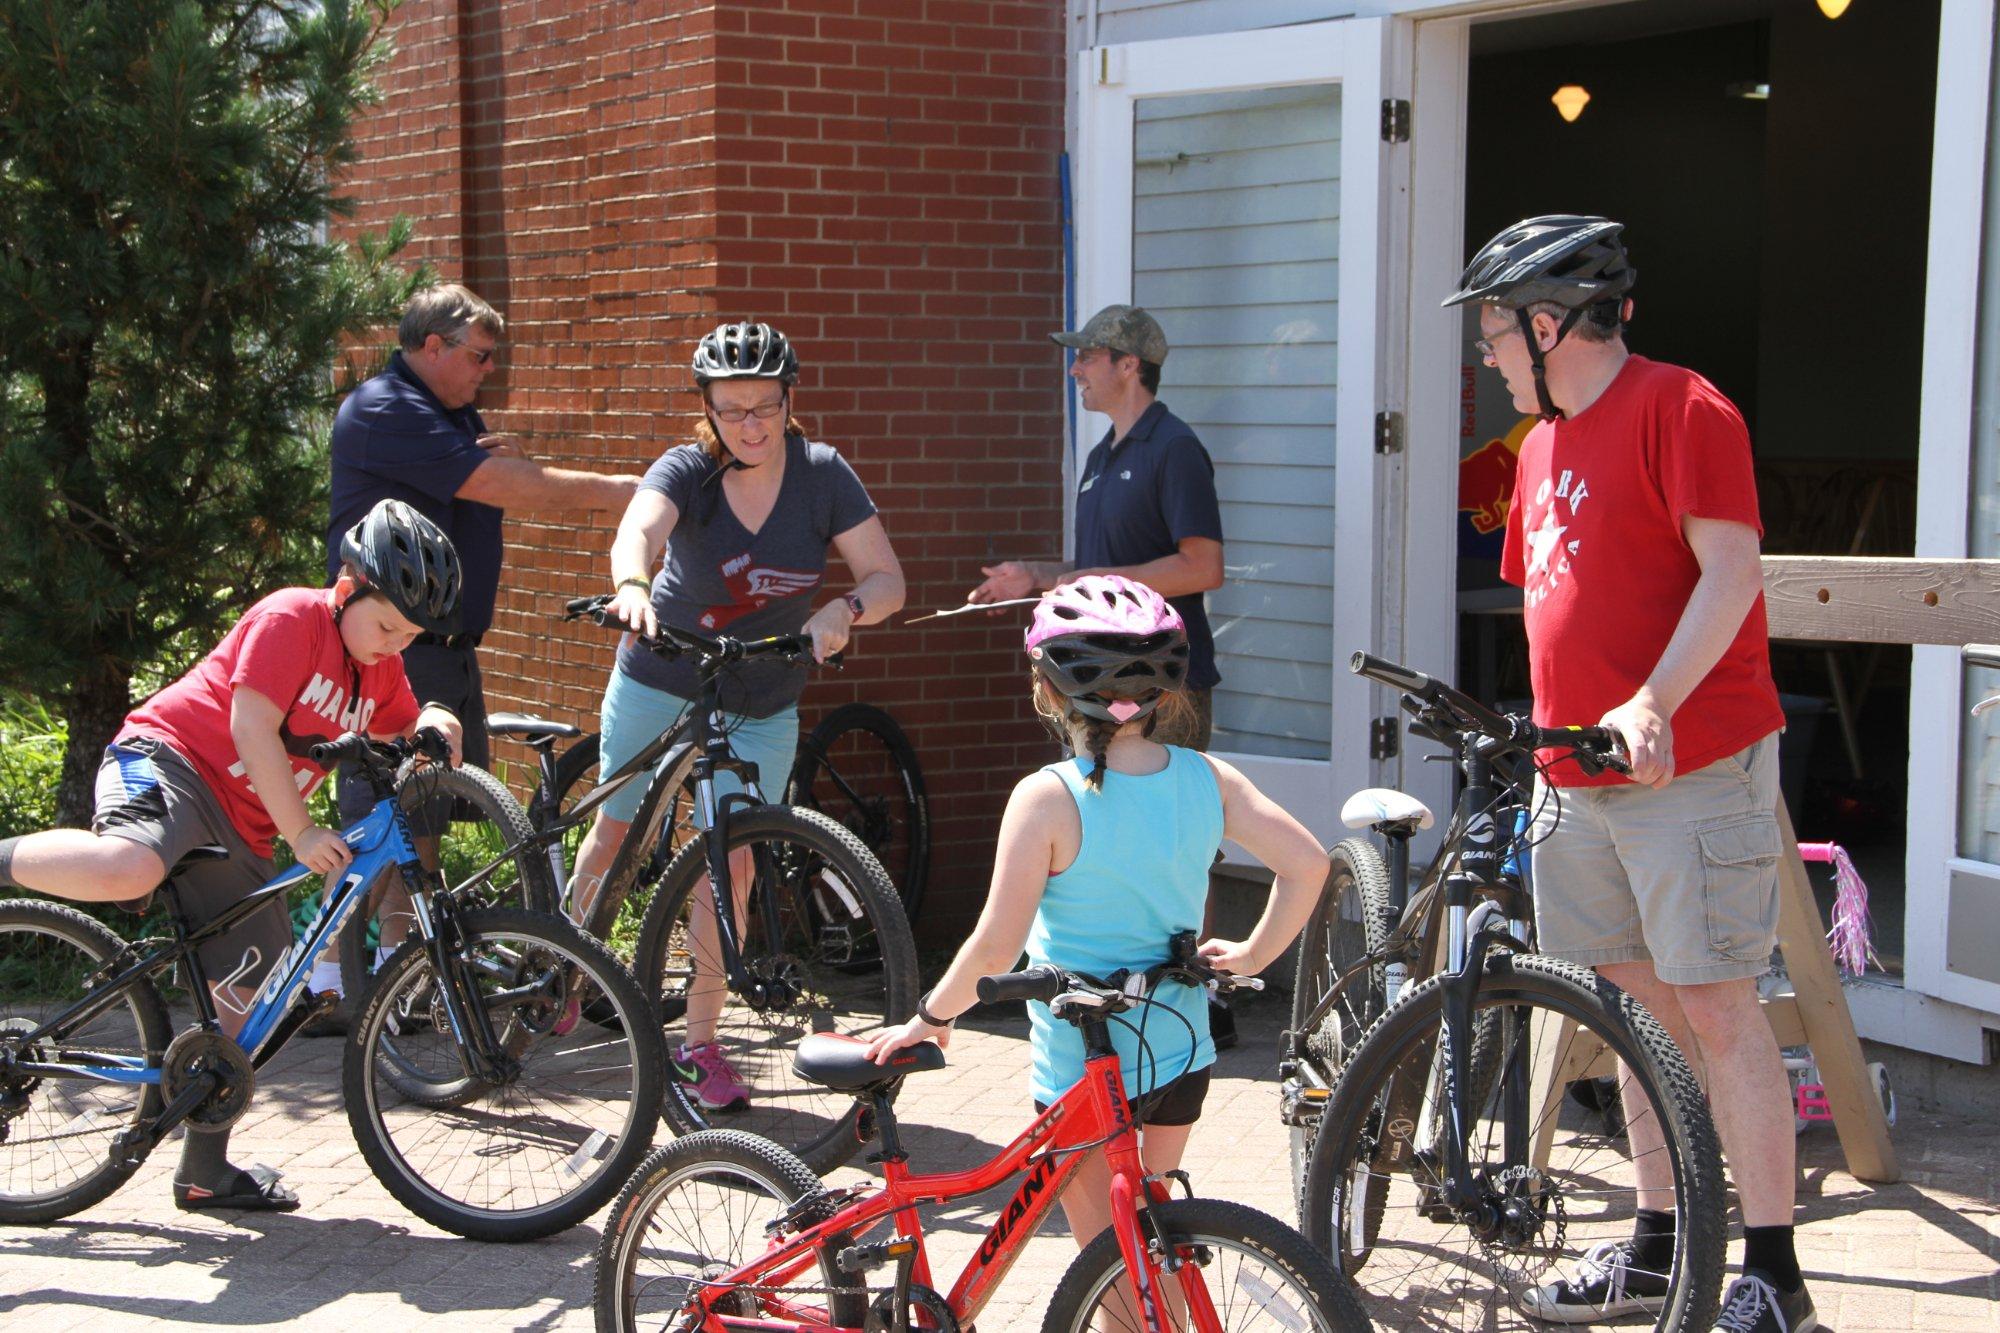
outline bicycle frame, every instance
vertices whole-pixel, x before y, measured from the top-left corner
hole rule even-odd
[[[883,1143],[883,1182],[824,1220],[773,1244],[762,1257],[714,1281],[713,1297],[703,1301],[704,1328],[820,1333],[846,1326],[829,1323],[827,1310],[771,1301],[776,1316],[734,1317],[713,1309],[736,1286],[780,1286],[814,1272],[822,1246],[848,1241],[893,1219],[897,1240],[908,1244],[897,1286],[933,1286],[918,1208],[980,1194],[1019,1174],[1025,1176],[953,1283],[946,1302],[962,1327],[982,1311],[1091,1149],[1103,1145],[1111,1171],[1112,1226],[1149,1328],[1165,1329],[1171,1322],[1161,1304],[1166,1294],[1149,1286],[1148,1241],[1158,1239],[1200,1328],[1218,1327],[1196,1264],[1175,1264],[1164,1238],[1148,1234],[1144,1202],[1165,1201],[1166,1179],[1146,1176],[1139,1160],[1137,1128],[1123,1091],[1121,1064],[1115,1053],[1088,1056],[1083,1078],[1040,1114],[1025,1131],[985,1164],[961,1172],[918,1174],[909,1171],[886,1092],[876,1093],[875,1111]]]

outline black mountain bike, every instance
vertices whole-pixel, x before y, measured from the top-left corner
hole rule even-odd
[[[781,803],[823,813],[854,835],[880,862],[895,887],[907,919],[914,925],[928,880],[931,839],[926,788],[915,750],[894,717],[874,705],[857,702],[839,706],[801,738]],[[538,783],[527,804],[528,818],[537,829],[551,827],[585,793],[599,782],[599,736],[574,727],[525,714],[499,713],[489,717],[489,731],[525,741],[537,754]],[[552,846],[550,864],[558,895],[567,887],[575,840]],[[681,799],[671,811],[676,846],[692,831],[689,800]],[[575,742],[558,753],[554,743],[565,738]]]
[[[1420,894],[1385,940],[1340,974],[1315,1010],[1336,1022],[1348,987],[1380,988],[1390,964],[1416,969],[1440,940],[1432,974],[1409,985],[1339,1060],[1329,1098],[1314,1132],[1301,1193],[1301,1228],[1354,1283],[1378,1328],[1538,1327],[1517,1308],[1527,1290],[1566,1274],[1596,1246],[1631,1237],[1638,1206],[1669,1210],[1677,1222],[1673,1262],[1654,1328],[1706,1331],[1716,1315],[1725,1242],[1724,1188],[1718,1142],[1699,1086],[1669,1035],[1637,1002],[1592,972],[1531,954],[1532,906],[1523,880],[1502,871],[1524,836],[1501,817],[1532,797],[1501,772],[1509,757],[1550,749],[1568,752],[1589,772],[1620,763],[1615,737],[1600,727],[1541,729],[1524,717],[1499,714],[1421,673],[1357,653],[1351,669],[1402,692],[1416,734],[1451,745],[1464,781],[1449,827]],[[1664,1147],[1636,1163],[1597,1117],[1561,1094],[1565,1082],[1612,1069],[1635,1124],[1650,1118]],[[1309,1065],[1315,1039],[1307,1036],[1290,1058]]]
[[[631,781],[646,784],[637,813],[591,904],[585,929],[631,959],[633,971],[657,1009],[672,1059],[696,1026],[713,1017],[716,1039],[751,1094],[749,1108],[728,1115],[728,1123],[777,1141],[823,1172],[845,1162],[859,1147],[863,1105],[853,1096],[802,1080],[791,1069],[791,1049],[814,1031],[856,1034],[903,1020],[914,1012],[919,978],[909,924],[883,866],[853,833],[821,812],[763,802],[753,766],[733,755],[718,698],[721,679],[733,664],[758,658],[811,661],[811,638],[793,635],[746,641],[663,627],[659,637],[638,642],[663,657],[694,656],[701,684],[700,696],[684,715],[598,784],[559,808],[547,796],[560,790],[563,765],[579,746],[556,757],[554,741],[581,733],[563,724],[503,713],[488,721],[493,734],[518,737],[536,748],[544,782],[530,809],[534,846],[555,873],[602,802]],[[720,1122],[683,1081],[671,1080],[664,1114],[676,1130],[687,1134]],[[609,613],[610,596],[569,602],[565,616],[623,629]],[[751,872],[710,911],[704,883],[728,883],[731,855]],[[749,790],[717,797],[714,774],[736,772]],[[675,809],[712,811],[706,837],[689,817],[676,832]],[[621,910],[628,899],[645,902],[635,930]]]

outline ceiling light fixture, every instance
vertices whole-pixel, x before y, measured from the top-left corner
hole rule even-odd
[[[1851,0],[1817,0],[1818,8],[1827,19],[1832,20],[1839,19],[1849,7]]]
[[[1556,90],[1550,99],[1565,122],[1573,123],[1577,120],[1592,97],[1581,85],[1566,84]]]

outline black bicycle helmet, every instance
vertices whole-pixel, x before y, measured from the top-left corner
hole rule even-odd
[[[714,381],[741,379],[776,379],[789,386],[798,380],[799,366],[796,354],[783,334],[760,322],[723,323],[700,340],[692,358],[691,367],[696,384],[703,387]]]
[[[448,537],[432,521],[401,500],[386,499],[379,502],[341,538],[341,560],[358,571],[367,585],[381,592],[398,611],[421,629],[438,635],[456,632],[462,580],[460,560]]]
[[[1549,215],[1523,220],[1502,230],[1476,254],[1460,278],[1458,289],[1441,303],[1445,307],[1475,302],[1493,304],[1515,311],[1529,351],[1540,408],[1545,419],[1562,415],[1546,389],[1543,351],[1534,336],[1528,306],[1548,301],[1569,310],[1557,333],[1557,346],[1586,312],[1599,311],[1602,321],[1615,324],[1624,295],[1632,289],[1637,276],[1620,239],[1624,225],[1598,216]]]

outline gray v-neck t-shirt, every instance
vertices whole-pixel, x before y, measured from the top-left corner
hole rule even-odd
[[[652,583],[652,607],[661,623],[707,635],[749,639],[798,633],[813,610],[832,541],[877,513],[857,475],[832,447],[791,436],[786,439],[786,468],[770,515],[753,535],[738,519],[723,492],[721,471],[696,444],[671,449],[648,470],[640,488],[662,492],[674,505],[678,516],[667,542],[663,566]],[[768,659],[730,665],[723,673],[720,703],[727,712],[765,718],[798,701],[807,669]],[[619,652],[617,668],[641,683],[692,700],[699,692],[699,677],[691,657],[667,661],[628,640]]]

